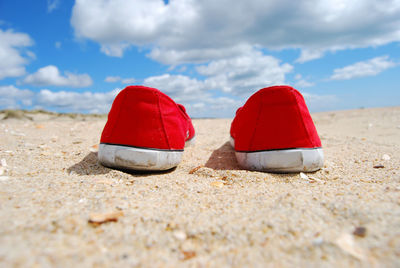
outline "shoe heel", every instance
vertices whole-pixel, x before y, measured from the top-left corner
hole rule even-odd
[[[257,152],[235,152],[236,157],[240,166],[247,169],[252,170],[281,173],[298,172],[312,172],[322,168],[324,160],[323,150],[320,148],[315,148],[311,149],[297,149],[277,150]]]
[[[98,155],[99,162],[103,165],[111,168],[115,168],[137,170],[146,170],[150,171],[159,170],[167,170],[176,167],[181,162],[183,151],[177,150],[172,151],[170,150],[161,150],[141,148],[132,147],[108,144],[100,144]]]

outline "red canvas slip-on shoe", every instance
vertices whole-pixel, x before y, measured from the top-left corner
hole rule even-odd
[[[323,152],[321,146],[321,142],[303,97],[297,90],[289,86],[274,86],[261,89],[250,97],[243,107],[239,108],[231,125],[231,143],[235,150],[235,154],[238,161],[239,165],[246,169],[271,172],[311,172],[320,169],[323,165]]]
[[[139,170],[167,170],[177,166],[180,162],[182,157],[185,144],[193,141],[195,132],[190,118],[187,114],[183,105],[177,104],[169,97],[157,89],[141,86],[128,86],[118,94],[113,103],[110,111],[108,115],[108,120],[104,128],[101,136],[98,157],[100,163],[107,167],[124,169]]]

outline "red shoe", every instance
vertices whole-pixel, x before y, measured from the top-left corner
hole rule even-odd
[[[107,167],[137,170],[168,170],[178,165],[181,160],[186,142],[194,141],[194,129],[190,118],[187,114],[183,105],[177,104],[169,97],[157,89],[141,86],[128,86],[118,94],[113,103],[108,116],[108,120],[101,135],[98,157],[101,164]]]
[[[321,146],[321,142],[302,95],[294,88],[287,86],[274,86],[261,89],[250,97],[243,107],[239,108],[231,125],[231,143],[235,150],[236,157],[240,166],[250,170],[254,170],[274,172],[309,172],[319,170],[323,165],[323,152]]]

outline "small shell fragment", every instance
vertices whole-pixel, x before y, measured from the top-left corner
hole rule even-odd
[[[92,146],[91,145],[90,152],[98,152],[99,146],[100,145],[96,144]]]
[[[387,154],[383,154],[382,159],[383,160],[387,161],[391,159],[391,157]]]
[[[309,178],[305,173],[301,172],[300,173],[300,177],[305,180],[309,180]]]
[[[322,237],[318,237],[312,241],[312,244],[315,246],[321,246],[324,242],[324,241]]]
[[[204,166],[198,166],[194,168],[189,171],[189,174],[193,174],[198,170]]]
[[[7,164],[6,159],[2,158],[0,162],[2,167],[7,167]]]
[[[9,180],[9,177],[7,176],[0,176],[0,181],[5,181]]]
[[[220,181],[215,181],[211,183],[212,186],[218,188],[222,188],[224,185],[224,183]]]
[[[197,255],[195,251],[182,251],[183,256],[183,260],[186,260],[196,257],[196,255]]]
[[[182,241],[186,239],[187,237],[186,233],[180,230],[177,230],[173,232],[174,237],[179,240]]]
[[[343,233],[336,241],[336,245],[344,251],[349,254],[358,259],[362,260],[366,259],[366,256],[363,250],[355,244],[354,237],[347,233]]]
[[[108,222],[114,222],[118,221],[118,218],[124,215],[122,211],[116,211],[118,212],[100,213],[92,213],[90,214],[88,222],[94,224],[98,225],[101,224]]]
[[[374,165],[373,168],[377,169],[384,168],[384,165],[378,164],[379,165]]]
[[[366,235],[367,230],[366,228],[361,226],[362,227],[356,227],[354,231],[353,230],[353,235],[356,236],[361,237],[365,237]]]
[[[301,179],[308,181],[309,183],[322,182],[324,181],[317,178],[307,176],[305,173],[301,172],[300,171],[300,175]]]

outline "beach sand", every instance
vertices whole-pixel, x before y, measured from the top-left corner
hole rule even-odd
[[[193,119],[196,132],[196,145],[185,149],[183,160],[176,169],[165,173],[127,173],[102,167],[97,161],[97,146],[106,117],[41,113],[24,113],[16,118],[1,120],[6,114],[0,114],[0,267],[92,267],[175,267],[179,266],[198,267],[321,267],[400,267],[400,107],[316,113],[312,115],[322,141],[326,163],[322,170],[302,176],[298,174],[274,174],[242,170],[238,167],[233,151],[228,142],[231,119]]]

